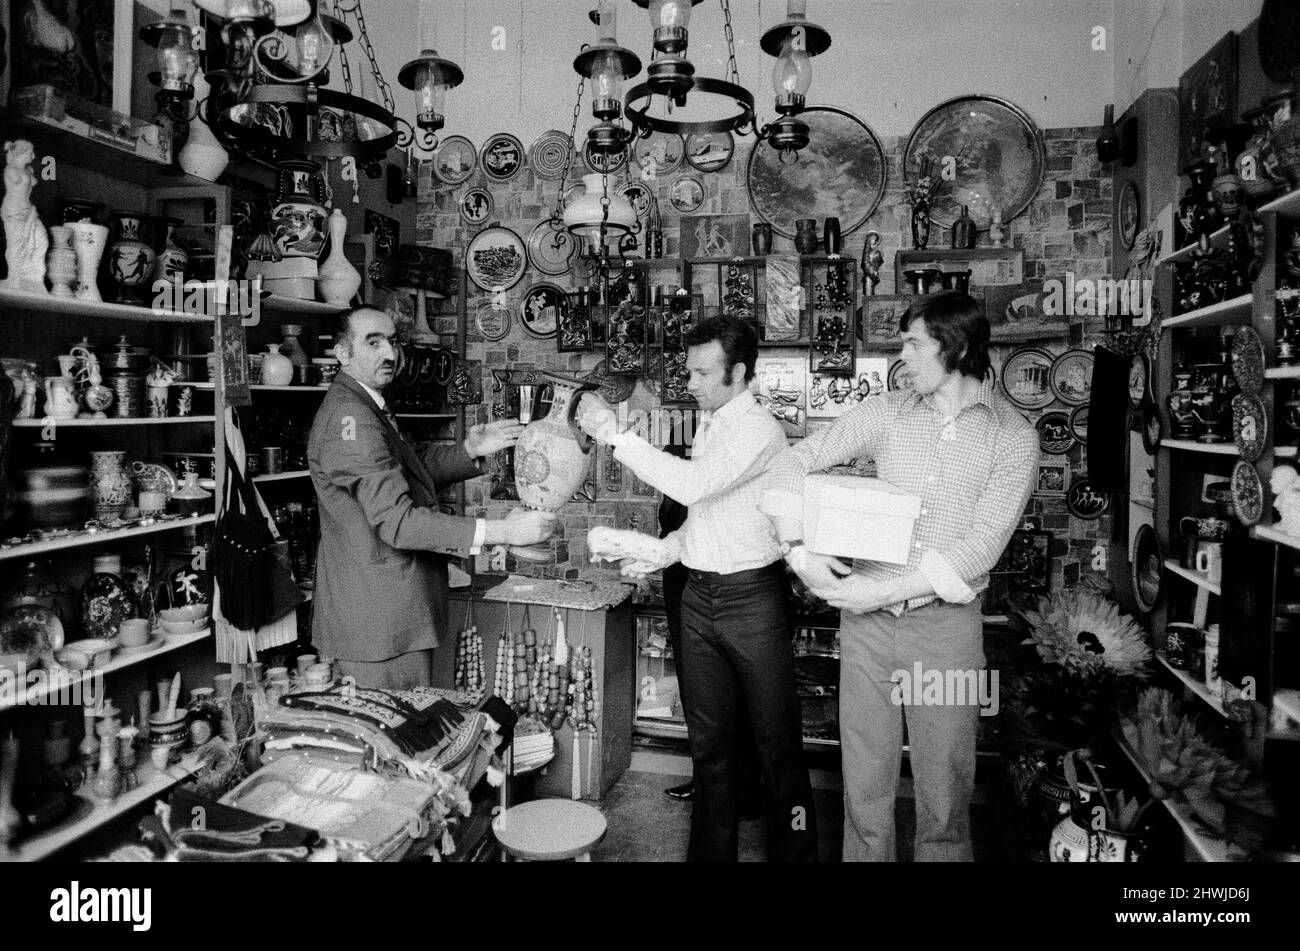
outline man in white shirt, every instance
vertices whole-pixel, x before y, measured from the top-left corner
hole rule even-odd
[[[795,682],[788,583],[771,523],[758,510],[767,465],[786,448],[781,427],[748,391],[757,356],[757,338],[751,325],[731,318],[714,318],[697,324],[687,335],[689,390],[703,410],[690,461],[674,457],[630,432],[620,433],[612,412],[582,414],[581,425],[599,442],[615,444],[615,458],[651,485],[690,508],[684,526],[666,537],[668,554],[662,564],[639,563],[625,567],[629,574],[657,570],[679,560],[690,570],[681,605],[682,645],[679,674],[684,680],[685,709],[696,783],[689,858],[695,861],[737,860],[737,714],[748,715],[766,788],[768,859],[779,861],[816,861],[817,837],[810,782],[802,757],[801,715]]]

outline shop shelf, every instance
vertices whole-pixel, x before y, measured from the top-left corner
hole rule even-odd
[[[1257,210],[1260,212],[1273,212],[1289,215],[1300,214],[1300,191],[1292,191],[1263,205]],[[1190,260],[1198,245],[1190,244],[1158,259],[1157,264],[1180,262]],[[1226,226],[1215,231],[1210,238],[1211,247],[1222,250],[1226,245],[1228,230]]]
[[[1228,322],[1235,318],[1249,315],[1253,302],[1252,294],[1244,294],[1237,297],[1167,319],[1163,323],[1163,327],[1168,329],[1192,327],[1214,326]]]
[[[196,633],[183,635],[168,635],[166,642],[162,647],[147,653],[123,655],[114,658],[101,667],[86,671],[69,671],[66,677],[58,679],[46,678],[26,689],[22,704],[33,706],[41,705],[49,698],[62,693],[69,697],[76,685],[95,675],[107,675],[134,666],[152,661],[162,656],[208,639],[212,633],[210,628]],[[0,712],[20,705],[18,697],[0,696]]]
[[[309,470],[292,470],[273,474],[269,474],[254,476],[252,481],[256,483],[270,482],[302,478],[307,478],[311,475]]]
[[[1186,845],[1203,862],[1226,862],[1245,857],[1230,852],[1224,841],[1210,837],[1194,816],[1186,803],[1165,799],[1161,802],[1182,831]],[[1152,780],[1145,764],[1131,747],[1117,723],[1113,731],[1113,736],[1119,748],[1130,761],[1148,788]]]
[[[1157,652],[1156,659],[1164,668],[1170,672],[1206,704],[1223,717],[1227,715],[1220,698],[1215,694],[1211,692],[1204,682],[1194,679],[1187,671],[1178,669],[1170,665],[1163,653]]]
[[[1167,570],[1192,582],[1202,588],[1217,596],[1222,594],[1220,585],[1212,583],[1204,573],[1182,567],[1175,559],[1166,559],[1164,563]]]
[[[127,792],[110,802],[94,800],[88,789],[80,793],[95,802],[91,812],[73,823],[55,828],[21,844],[7,853],[0,849],[0,861],[39,861],[74,843],[92,832],[166,792],[191,776],[200,765],[200,751],[195,751],[165,770],[157,770],[142,759],[137,765],[138,787]]]
[[[12,425],[17,428],[41,429],[48,425],[53,425],[56,429],[69,428],[106,428],[132,426],[185,425],[200,423],[215,423],[215,415],[193,415],[186,417],[174,417],[158,418],[142,417],[93,419],[89,418],[59,419],[40,418],[15,420]]]
[[[321,302],[270,294],[261,300],[260,305],[262,310],[274,313],[310,316],[335,316],[348,308]]]
[[[209,316],[174,313],[143,306],[87,301],[74,298],[0,288],[0,308],[17,311],[51,313],[61,316],[81,316],[99,319],[141,322],[213,324],[213,318]]]
[[[1284,195],[1265,204],[1259,208],[1259,212],[1274,212],[1287,215],[1300,215],[1300,190],[1292,190]]]
[[[277,391],[323,393],[328,390],[328,386],[310,385],[284,385],[250,384],[249,389],[253,391]],[[216,385],[212,382],[176,382],[175,386],[188,386],[198,390],[213,390]]]
[[[1160,446],[1173,450],[1185,451],[1224,455],[1237,456],[1238,451],[1234,443],[1202,443],[1191,440],[1180,440],[1166,439],[1161,441]]]
[[[1265,378],[1270,379],[1300,379],[1300,365],[1269,368],[1265,372]]]
[[[438,413],[430,414],[408,413],[396,413],[395,417],[407,419],[448,419],[453,420],[458,418],[458,414],[454,413]]]
[[[1300,538],[1286,533],[1269,526],[1257,525],[1252,530],[1252,534],[1257,538],[1300,549]]]
[[[1300,453],[1296,446],[1285,446],[1281,447],[1275,447],[1274,452],[1275,458],[1289,459],[1296,458]]]
[[[211,523],[215,521],[215,515],[208,514],[188,518],[164,521],[147,526],[139,526],[121,529],[111,529],[7,547],[0,547],[0,561],[35,557],[62,550],[106,544],[112,544],[131,538]]]

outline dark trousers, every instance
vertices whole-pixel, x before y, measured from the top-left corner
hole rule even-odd
[[[768,859],[774,861],[817,861],[817,836],[811,788],[802,755],[802,732],[791,642],[792,619],[783,567],[778,563],[765,568],[726,575],[691,570],[681,606],[683,658],[679,675],[685,678],[684,705],[690,739],[696,789],[688,860],[697,861],[736,861],[738,850],[736,791],[743,778],[738,760],[738,717],[747,720],[755,742],[765,789]]]

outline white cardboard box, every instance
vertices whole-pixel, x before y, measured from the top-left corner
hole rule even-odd
[[[803,520],[805,541],[811,551],[820,554],[899,564],[908,562],[915,523],[920,514],[921,498],[903,492],[885,481],[866,477],[813,474],[805,479]]]

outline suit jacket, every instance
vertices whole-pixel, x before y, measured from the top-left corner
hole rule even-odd
[[[434,446],[422,457],[400,435],[362,386],[345,373],[338,374],[314,419],[308,445],[309,470],[320,504],[320,534],[312,627],[313,642],[323,654],[354,661],[381,661],[412,651],[437,647],[447,628],[447,562],[452,555],[465,553],[473,544],[476,519],[442,515],[437,508],[437,492],[445,486],[480,474],[462,446]]]

